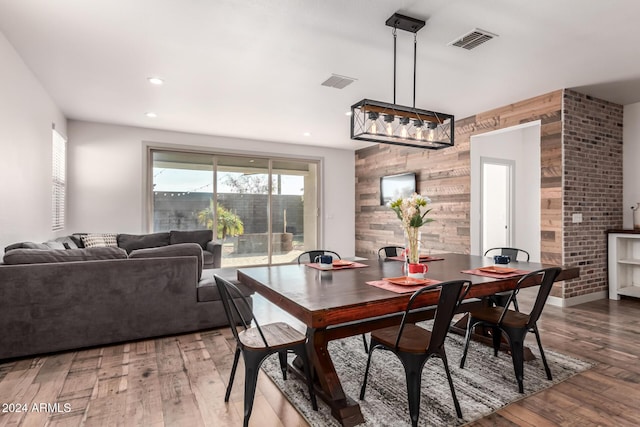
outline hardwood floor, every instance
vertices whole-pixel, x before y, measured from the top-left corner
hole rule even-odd
[[[230,402],[226,405],[223,398],[231,367],[235,345],[230,329],[222,329],[26,359],[0,364],[0,426],[241,426],[243,415],[243,392],[242,369],[238,371]],[[544,349],[552,349],[594,362],[595,367],[551,388],[512,404],[493,414],[470,425],[477,426],[634,426],[640,424],[640,300],[629,299],[618,301],[602,300],[569,308],[547,307],[539,323]],[[250,426],[308,426],[263,373],[259,381]],[[277,319],[299,324],[257,296],[254,310],[263,324]],[[520,305],[526,308],[532,300],[522,293],[519,297]]]

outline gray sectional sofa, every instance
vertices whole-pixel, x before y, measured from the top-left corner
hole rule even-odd
[[[177,243],[158,247],[126,250],[118,247],[104,247],[61,249],[13,249],[6,252],[0,270],[0,360],[148,338],[218,327],[228,324],[213,276],[214,272],[232,280],[237,277],[234,269],[203,269],[203,249],[198,243]],[[248,297],[253,293],[244,287],[243,291]]]
[[[76,233],[42,243],[26,242],[20,242],[5,247],[5,253],[15,249],[72,249],[93,247],[116,246],[125,249],[127,253],[137,249],[160,247],[183,243],[197,243],[203,249],[203,260],[205,268],[221,268],[221,255],[222,245],[213,239],[213,230],[170,230],[172,231],[137,235],[129,234],[103,233]]]

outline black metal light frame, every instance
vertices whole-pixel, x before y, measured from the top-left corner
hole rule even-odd
[[[416,67],[417,47],[416,33],[425,25],[425,21],[395,13],[386,22],[387,26],[393,27],[394,47],[394,64],[393,103],[364,99],[351,106],[351,139],[358,140],[435,150],[454,146],[454,116],[449,114],[415,108]],[[414,46],[413,107],[404,106],[395,104],[396,96],[396,33],[397,29],[414,33]]]
[[[351,139],[428,149],[439,149],[454,146],[454,116],[448,114],[371,100],[365,99],[351,106]],[[394,116],[394,122],[383,121],[390,116]],[[387,127],[391,123],[392,132],[387,132]],[[405,128],[406,135],[403,135],[401,126]],[[376,123],[376,130],[371,129],[374,122]],[[401,123],[409,119],[407,125]],[[376,119],[370,119],[377,114]],[[429,134],[435,135],[430,139]]]

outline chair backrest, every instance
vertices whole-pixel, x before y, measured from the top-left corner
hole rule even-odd
[[[238,306],[239,302],[246,311],[251,313],[256,328],[257,328],[265,346],[270,347],[255,316],[247,299],[242,293],[238,287],[220,276],[214,274],[215,281],[218,289],[226,316],[238,346],[242,346],[236,326],[239,322],[243,327],[245,331],[251,327],[251,319],[247,320],[242,313],[243,310]]]
[[[398,246],[384,246],[386,247],[381,247],[378,251],[378,258],[382,258],[399,256],[402,252],[404,249],[404,247]]]
[[[529,318],[526,327],[531,328],[538,321],[555,280],[562,270],[560,267],[553,267],[542,269],[528,273],[519,280],[516,286],[510,295],[498,323],[502,322],[508,310],[511,303],[516,297],[519,291],[525,283],[533,282],[540,285],[533,307],[529,314]]]
[[[417,291],[411,296],[401,322],[396,341],[396,348],[398,347],[405,324],[410,313],[423,307],[416,306],[416,302],[421,294],[431,291],[440,288],[440,293],[431,332],[431,338],[426,351],[432,352],[443,346],[447,334],[455,311],[461,301],[468,292],[471,286],[471,282],[467,280],[455,280],[428,286]]]
[[[330,255],[334,258],[341,259],[340,255],[334,251],[321,249],[315,249],[317,250],[312,250],[304,252],[299,255],[297,260],[298,264],[306,262],[313,262],[317,256],[324,255]]]
[[[521,260],[529,262],[530,258],[529,253],[525,250],[517,248],[505,247],[495,247],[497,248],[492,248],[485,251],[484,256],[486,256],[490,253],[496,251],[495,255],[505,255],[510,257],[514,261],[518,260],[518,257],[521,256]]]

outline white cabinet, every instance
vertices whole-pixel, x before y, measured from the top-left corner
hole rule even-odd
[[[631,231],[627,231],[623,233],[610,232],[608,236],[608,267],[609,289],[609,298],[618,300],[622,295],[640,298],[640,233],[636,233]]]

